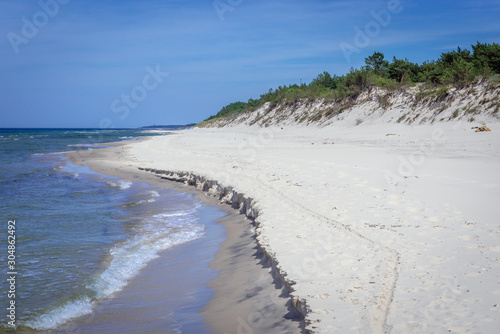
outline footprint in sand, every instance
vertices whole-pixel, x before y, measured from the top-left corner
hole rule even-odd
[[[389,195],[387,198],[388,202],[386,202],[390,205],[399,205],[403,203],[402,198],[402,196],[400,195],[394,194],[396,195]]]
[[[329,312],[327,310],[323,309],[315,309],[311,310],[312,313],[319,314],[328,314]]]
[[[500,252],[500,246],[493,246],[495,247],[490,247],[489,250],[495,252]]]
[[[337,174],[337,178],[344,178],[350,175],[349,173],[343,172],[338,172]]]
[[[425,210],[423,208],[411,207],[407,207],[405,208],[407,212],[415,213],[417,212],[421,212]]]
[[[430,216],[432,217],[427,217],[427,218],[430,222],[437,223],[443,221],[444,219],[440,217],[436,216]]]
[[[476,235],[461,235],[460,234],[459,239],[467,241],[475,240],[479,237]]]
[[[393,200],[398,200],[402,198],[402,196],[398,194],[394,194],[387,196],[388,199]]]
[[[320,294],[312,296],[311,297],[311,298],[316,299],[325,299],[329,298],[330,295],[327,293],[323,294]]]

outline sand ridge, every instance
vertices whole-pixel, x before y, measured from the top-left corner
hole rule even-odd
[[[129,142],[106,143],[107,149],[71,152],[67,154],[73,163],[90,166],[92,170],[103,174],[115,176],[128,180],[148,183],[152,185],[192,194],[199,200],[211,206],[216,206],[226,212],[226,216],[215,221],[226,227],[226,238],[220,245],[214,260],[209,265],[217,271],[217,278],[212,280],[208,285],[215,293],[200,312],[208,326],[216,333],[303,333],[304,319],[291,302],[289,293],[268,259],[259,248],[255,240],[255,228],[253,223],[232,206],[218,201],[215,197],[188,185],[166,180],[127,163],[128,159],[124,149]],[[126,331],[139,325],[149,317],[148,330],[153,332],[164,331],[162,324],[165,310],[157,307],[159,301],[169,304],[172,295],[179,295],[176,286],[180,282],[164,285],[157,282],[168,282],[171,275],[168,268],[174,267],[177,260],[183,268],[190,265],[191,255],[203,251],[192,242],[181,246],[161,252],[159,259],[150,262],[145,269],[130,281],[126,287],[111,299],[102,301],[98,306],[98,311],[81,318],[76,319],[61,328],[61,332],[84,332],[96,327],[102,332]],[[129,315],[128,310],[137,308],[137,304],[142,304],[141,310],[148,315],[139,317]],[[242,207],[248,207],[251,201],[237,194],[234,202],[241,201]],[[157,296],[158,300],[149,300],[141,292],[145,285],[150,295]],[[181,269],[175,272],[180,275],[200,269]],[[195,324],[185,323],[191,327],[183,330],[192,331]],[[200,244],[207,246],[203,241],[198,240]],[[248,218],[253,217],[249,209]],[[193,280],[186,275],[185,280]],[[186,255],[190,260],[183,259]],[[190,295],[183,298],[191,299]],[[162,298],[162,294],[169,295]]]

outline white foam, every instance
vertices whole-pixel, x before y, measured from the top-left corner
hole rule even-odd
[[[195,212],[198,207],[195,208],[191,210],[178,211],[173,213],[163,213],[155,215],[153,218],[158,219],[160,219],[172,217],[177,217],[186,216],[191,214]]]
[[[88,148],[90,150],[97,148],[98,148],[102,147],[95,144],[69,144],[66,146],[71,147],[79,147]]]
[[[125,180],[113,180],[111,181],[106,181],[107,184],[115,188],[118,188],[122,190],[127,189],[131,187],[133,183],[131,181]]]
[[[156,240],[149,240],[152,238],[142,237],[134,238],[112,249],[111,253],[113,259],[110,265],[96,280],[91,287],[97,292],[96,298],[103,298],[108,296],[115,292],[119,291],[126,285],[128,280],[139,272],[150,261],[158,257],[157,253],[162,250],[166,249],[175,245],[184,243],[201,237],[200,231],[192,230],[194,231],[182,231],[168,237],[160,238]]]
[[[134,276],[150,261],[157,257],[158,252],[173,246],[197,239],[203,236],[203,227],[195,223],[193,217],[188,217],[185,219],[174,218],[166,219],[161,215],[157,215],[152,217],[150,222],[145,225],[140,227],[138,234],[124,242],[117,244],[110,250],[110,254],[113,258],[108,268],[98,277],[90,287],[93,290],[97,292],[97,298],[102,298],[122,289],[130,278]]]
[[[61,306],[47,313],[46,313],[35,319],[24,322],[23,325],[27,326],[34,329],[41,330],[47,330],[56,328],[60,326],[68,321],[72,319],[92,312],[93,307],[93,303],[89,297],[83,297],[74,301],[68,302]]]
[[[109,253],[112,259],[108,267],[93,279],[92,283],[87,286],[94,294],[94,298],[84,297],[65,304],[23,324],[37,330],[46,330],[56,328],[76,317],[91,313],[96,300],[106,298],[124,288],[130,279],[134,276],[152,260],[158,257],[159,252],[168,248],[203,237],[204,233],[203,226],[196,224],[196,218],[191,215],[196,210],[160,214],[153,216],[141,226],[137,228],[137,233],[131,238],[117,244],[110,249]]]
[[[58,155],[60,156],[64,154],[73,153],[78,152],[76,151],[61,151],[63,152],[58,152],[40,153],[34,153],[29,155],[32,156],[41,156],[54,155]]]
[[[151,203],[156,201],[156,198],[160,196],[158,192],[153,190],[149,192],[151,196],[151,198],[146,201]]]

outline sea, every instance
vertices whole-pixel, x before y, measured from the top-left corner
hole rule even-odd
[[[113,298],[127,287],[128,283],[161,254],[168,256],[168,250],[209,238],[214,245],[222,241],[224,229],[213,221],[225,215],[218,208],[207,206],[195,199],[193,195],[100,174],[85,166],[74,165],[65,157],[64,152],[100,149],[96,144],[136,139],[141,137],[155,135],[139,129],[0,129],[0,332],[56,332],[79,317],[91,314],[104,302]],[[183,333],[187,327],[189,332],[210,333],[203,319],[197,314],[210,297],[210,291],[205,284],[217,275],[207,264],[215,255],[217,247],[211,247],[201,262],[191,264],[204,267],[193,284],[184,286],[186,297],[182,304],[174,303],[171,310],[166,310],[161,333]],[[139,329],[130,328],[131,332],[140,332]],[[184,277],[179,280],[189,281]]]

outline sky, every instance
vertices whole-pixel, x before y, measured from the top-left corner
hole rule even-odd
[[[224,106],[235,101],[247,101],[281,85],[307,83],[324,71],[340,75],[364,65],[364,59],[376,51],[382,52],[389,61],[395,56],[419,63],[439,58],[440,54],[460,47],[470,49],[471,44],[500,42],[500,0],[441,1],[437,0],[336,1],[312,0],[142,0],[99,1],[67,0],[0,0],[0,127],[103,128],[121,128],[157,125],[196,123],[218,112]]]

